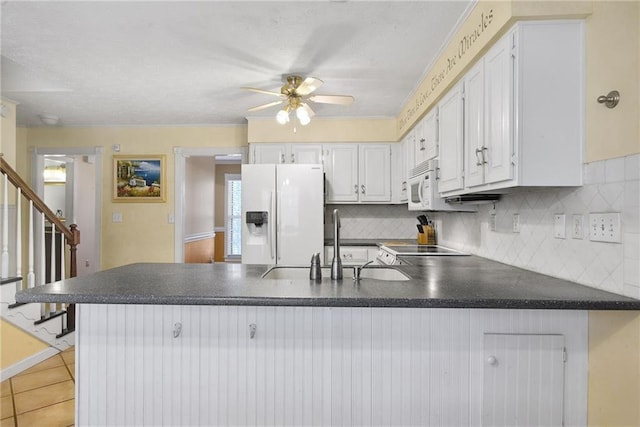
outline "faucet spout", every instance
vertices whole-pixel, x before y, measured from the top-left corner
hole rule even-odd
[[[340,220],[339,213],[338,209],[334,209],[332,217],[333,218],[334,232],[333,239],[334,237],[334,251],[331,268],[331,280],[343,280],[343,272],[341,259],[340,254]]]

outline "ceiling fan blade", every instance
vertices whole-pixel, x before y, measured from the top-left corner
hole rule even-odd
[[[277,105],[281,104],[285,101],[283,100],[278,100],[280,101],[276,101],[269,103],[250,108],[246,111],[251,112],[258,111],[264,109]]]
[[[281,93],[272,91],[270,91],[264,90],[256,88],[248,87],[242,87],[241,89],[264,94],[272,95],[284,98],[286,96]]]
[[[323,83],[323,81],[313,77],[307,77],[294,91],[300,96],[304,96],[308,95],[318,89]]]
[[[330,104],[345,105],[351,105],[354,101],[354,97],[345,95],[316,95],[308,98],[308,100],[313,102],[320,103]]]

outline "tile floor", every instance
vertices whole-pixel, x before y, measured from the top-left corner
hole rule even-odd
[[[46,360],[1,383],[0,427],[28,427],[32,426],[53,427],[65,427],[74,425],[75,358],[74,347]]]

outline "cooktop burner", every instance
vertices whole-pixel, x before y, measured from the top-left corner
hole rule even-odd
[[[436,245],[392,245],[390,246],[384,246],[397,256],[408,256],[431,255],[467,255],[467,254],[448,248]]]

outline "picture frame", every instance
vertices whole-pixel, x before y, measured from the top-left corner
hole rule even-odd
[[[160,203],[166,201],[166,160],[164,155],[113,155],[113,184],[112,189],[114,202],[133,202]]]

